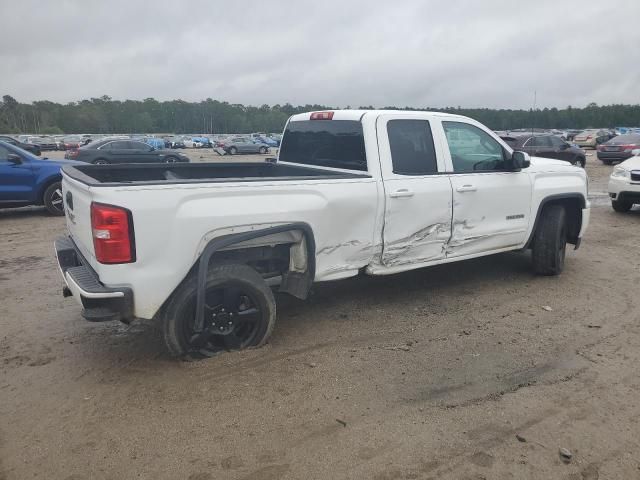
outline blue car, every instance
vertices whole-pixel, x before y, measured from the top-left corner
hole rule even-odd
[[[69,160],[52,160],[40,158],[26,151],[5,142],[0,141],[0,208],[7,207],[17,207],[31,205],[43,205],[50,214],[59,216],[64,214],[64,210],[61,186],[61,166],[66,165],[83,165],[83,163]]]
[[[163,139],[151,137],[149,138],[144,139],[145,143],[158,150],[165,149],[165,142]]]
[[[270,147],[279,147],[280,143],[280,142],[272,138],[268,137],[260,136],[256,136],[258,137],[254,137],[254,141],[266,145]]]

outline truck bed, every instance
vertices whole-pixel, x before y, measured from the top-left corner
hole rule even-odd
[[[342,172],[318,168],[307,167],[289,164],[258,162],[254,163],[198,163],[105,165],[65,166],[64,171],[68,176],[90,186],[107,186],[175,184],[210,182],[243,182],[273,180],[306,180],[360,178],[368,178],[368,174]]]

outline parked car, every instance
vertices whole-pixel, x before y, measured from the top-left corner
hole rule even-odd
[[[586,155],[584,151],[578,147],[574,146],[555,135],[544,134],[538,135],[502,136],[501,138],[505,141],[515,150],[525,151],[533,156],[548,158],[554,158],[566,161],[574,165],[578,165],[584,168],[586,164]]]
[[[182,149],[186,148],[184,140],[181,136],[169,136],[164,138],[164,148],[171,149]]]
[[[149,137],[144,139],[144,143],[145,143],[150,146],[157,150],[161,150],[166,148],[164,140],[159,138],[151,137]]]
[[[213,146],[209,138],[205,137],[192,137],[192,140],[193,148],[210,148]]]
[[[268,147],[279,147],[280,143],[280,142],[274,139],[267,137],[262,136],[258,136],[253,138],[254,142],[260,143],[267,146]]]
[[[262,143],[255,141],[250,137],[233,137],[219,142],[216,146],[221,148],[230,155],[252,153],[256,153],[265,154],[269,152],[268,146]]]
[[[63,168],[63,188],[68,208],[67,225],[70,236],[58,239],[55,248],[66,289],[83,307],[84,317],[93,320],[157,319],[169,350],[175,355],[208,356],[224,351],[262,345],[274,329],[276,310],[272,286],[300,298],[306,298],[313,283],[354,277],[360,274],[383,275],[508,251],[532,248],[533,271],[543,275],[557,275],[563,271],[567,243],[578,246],[590,219],[586,172],[562,161],[535,157],[513,150],[482,124],[463,116],[430,112],[347,110],[298,114],[288,119],[277,163],[158,165],[138,165],[105,169],[90,164]],[[447,140],[453,137],[469,139],[460,146]]]
[[[58,150],[58,145],[55,139],[48,137],[28,137],[26,143],[38,146],[41,151],[53,151]]]
[[[0,207],[18,207],[32,205],[44,205],[47,211],[53,215],[64,215],[60,170],[63,165],[82,165],[78,162],[63,160],[56,160],[42,159],[29,152],[9,143],[0,141]]]
[[[65,151],[67,150],[76,149],[80,147],[80,146],[84,144],[84,140],[81,136],[77,135],[68,136],[61,139],[60,145],[60,149]]]
[[[640,204],[640,147],[633,151],[633,156],[624,161],[615,167],[610,177],[608,188],[609,195],[611,199],[613,209],[617,212],[623,213],[629,211],[634,204]]]
[[[581,147],[589,147],[595,149],[598,145],[607,141],[613,137],[612,133],[606,130],[588,129],[590,130],[585,130],[574,136],[573,141],[575,144]]]
[[[41,148],[37,145],[25,143],[14,138],[9,136],[0,135],[0,141],[4,142],[19,148],[27,151],[37,156],[41,156]]]
[[[616,161],[623,161],[633,156],[633,151],[639,149],[640,149],[640,134],[623,134],[615,137],[597,147],[597,156],[604,164],[609,165]]]
[[[189,158],[184,154],[164,149],[157,149],[141,141],[137,141],[121,138],[114,139],[106,139],[93,142],[78,149],[67,151],[65,158],[96,164],[129,163],[145,163],[162,162],[166,163],[179,162],[188,162]]]

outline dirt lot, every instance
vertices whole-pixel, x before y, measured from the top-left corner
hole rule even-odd
[[[579,251],[569,253],[566,271],[558,278],[537,278],[530,273],[528,254],[512,253],[383,278],[361,278],[316,286],[308,302],[279,297],[279,317],[274,336],[266,347],[193,363],[169,360],[153,324],[90,324],[82,320],[74,300],[61,298],[61,282],[52,253],[52,240],[64,231],[64,222],[33,208],[0,211],[0,285],[4,295],[0,310],[0,479],[281,479],[627,479],[640,478],[640,375],[640,298],[632,289],[640,280],[638,241],[640,209],[624,215],[614,213],[603,196],[610,167],[602,166],[590,155],[588,168],[595,196],[591,227]],[[571,463],[565,464],[558,455],[561,447],[572,451]]]

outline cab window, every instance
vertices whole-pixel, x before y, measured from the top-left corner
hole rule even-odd
[[[409,120],[400,119],[396,120],[388,120],[387,129],[390,145],[393,168],[393,173],[401,175],[425,175],[437,173],[437,165],[435,148],[429,122],[425,120]]]
[[[477,127],[466,123],[446,121],[442,123],[446,136],[453,165],[453,172],[495,171],[505,169],[506,157],[503,147],[491,135]]]

